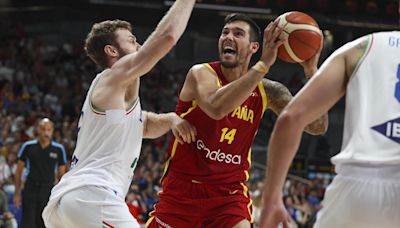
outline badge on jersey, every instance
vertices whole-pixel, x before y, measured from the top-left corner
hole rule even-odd
[[[50,152],[49,155],[49,157],[53,159],[57,159],[58,158],[58,154],[55,152]]]
[[[399,118],[393,119],[379,125],[375,126],[372,127],[372,129],[380,133],[390,139],[400,144],[400,116]]]

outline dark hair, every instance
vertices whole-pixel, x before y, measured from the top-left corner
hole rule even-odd
[[[103,48],[107,45],[112,45],[119,46],[116,42],[116,36],[115,32],[119,29],[124,29],[132,31],[131,23],[125,21],[119,20],[108,20],[99,23],[95,23],[86,38],[85,42],[85,46],[84,48],[87,54],[95,63],[104,68],[108,68],[108,60],[106,55]]]
[[[237,21],[242,21],[247,23],[250,27],[250,41],[253,42],[259,42],[261,37],[261,32],[260,28],[255,21],[251,19],[251,18],[244,14],[237,13],[233,13],[226,16],[224,20],[224,25]]]

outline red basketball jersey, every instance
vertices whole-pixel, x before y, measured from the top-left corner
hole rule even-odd
[[[168,160],[165,167],[164,176],[171,172],[184,178],[186,177],[194,182],[208,183],[211,184],[241,182],[247,181],[249,175],[249,171],[251,160],[251,147],[263,114],[267,105],[267,100],[262,82],[260,82],[257,87],[245,101],[232,112],[220,120],[215,120],[211,118],[197,105],[195,100],[188,102],[179,101],[176,107],[176,113],[194,125],[197,130],[196,142],[181,145],[173,137],[170,143],[168,151]],[[215,83],[222,86],[228,83],[222,74],[220,61],[204,64],[215,76]]]

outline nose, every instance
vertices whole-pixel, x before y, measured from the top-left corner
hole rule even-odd
[[[136,47],[137,51],[141,48],[142,45],[138,43],[137,44],[137,49]]]
[[[230,32],[226,35],[226,39],[233,40],[233,36],[234,37],[232,32]]]

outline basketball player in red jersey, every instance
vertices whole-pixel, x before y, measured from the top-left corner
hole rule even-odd
[[[251,146],[264,111],[269,108],[278,115],[292,97],[287,88],[280,83],[269,80],[263,78],[277,58],[277,48],[285,41],[278,38],[281,31],[277,26],[276,22],[268,25],[264,32],[263,52],[260,61],[249,69],[250,58],[259,48],[258,42],[260,30],[254,21],[244,15],[238,14],[227,15],[219,42],[220,62],[215,62],[193,66],[187,76],[179,97],[179,102],[176,109],[177,114],[192,123],[197,129],[196,142],[189,144],[179,144],[176,140],[172,140],[168,151],[169,159],[166,164],[163,180],[163,190],[160,194],[160,202],[156,205],[147,224],[148,227],[173,227],[177,228],[198,227],[232,227],[239,228],[250,227],[252,222],[251,211],[251,203],[246,182],[249,176]],[[327,127],[327,114],[308,125],[307,132],[314,134],[320,134],[325,132]],[[317,69],[319,54],[303,64],[305,75],[312,75]]]

